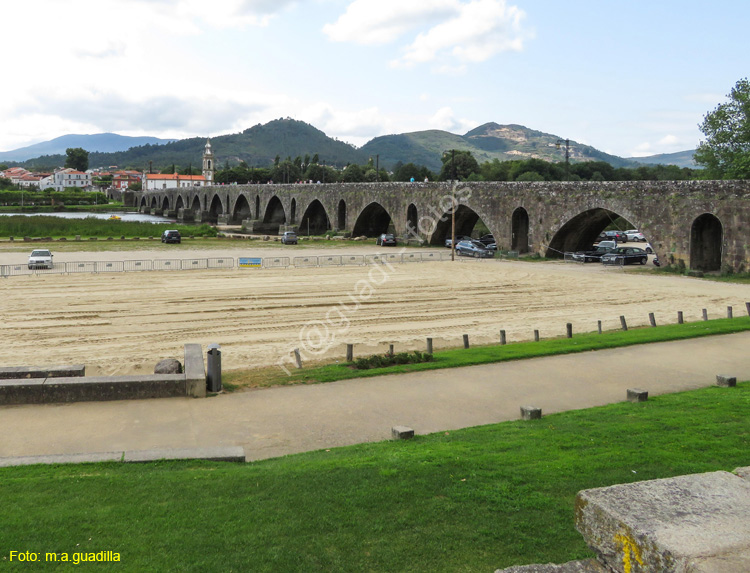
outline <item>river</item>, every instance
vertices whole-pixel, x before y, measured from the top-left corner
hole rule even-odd
[[[101,219],[108,219],[113,215],[120,217],[122,221],[161,223],[175,222],[175,219],[171,219],[154,215],[137,213],[111,212],[52,212],[24,213],[0,212],[0,216],[47,216],[64,218],[69,219],[83,219],[90,217]]]

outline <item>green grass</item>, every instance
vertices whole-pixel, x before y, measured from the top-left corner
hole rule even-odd
[[[572,339],[559,338],[530,342],[521,342],[504,345],[493,345],[447,350],[434,353],[434,361],[361,370],[352,369],[348,363],[323,364],[298,370],[289,363],[284,363],[289,375],[279,366],[258,369],[224,372],[223,377],[236,387],[262,387],[278,385],[320,383],[348,379],[495,363],[507,361],[615,348],[640,344],[681,340],[706,336],[728,334],[750,330],[750,317],[738,317],[731,319],[717,319],[692,323],[663,325],[656,328],[649,327],[609,332],[576,334]]]
[[[712,388],[652,398],[642,404],[625,403],[552,415],[533,422],[512,422],[416,437],[412,441],[375,443],[284,457],[250,464],[187,462],[20,467],[0,469],[0,561],[7,559],[10,550],[42,552],[115,551],[121,554],[121,564],[96,564],[96,571],[255,571],[259,572],[314,571],[490,571],[515,564],[560,562],[592,556],[573,525],[575,494],[586,488],[747,466],[750,447],[750,383],[733,388]],[[64,570],[49,564],[14,564],[6,570]]]
[[[208,225],[193,226],[170,223],[160,223],[113,221],[91,217],[83,219],[70,219],[40,215],[38,216],[0,216],[0,237],[33,237],[72,238],[78,235],[82,237],[147,237],[151,236],[160,237],[162,232],[167,229],[176,229],[185,235],[208,236],[216,236],[216,230]]]

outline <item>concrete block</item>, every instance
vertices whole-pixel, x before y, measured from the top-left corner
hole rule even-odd
[[[703,573],[750,572],[750,490],[750,482],[730,473],[719,471],[580,491],[576,499],[575,524],[587,543],[612,570],[619,573],[680,572]]]
[[[185,375],[134,375],[128,376],[69,378],[49,378],[44,381],[44,400],[48,403],[134,399],[160,398],[185,396]]]
[[[122,460],[123,452],[90,453],[44,455],[0,458],[0,467],[6,467],[41,464],[67,464],[109,462],[118,462]]]
[[[136,451],[124,451],[123,462],[148,462],[160,460],[186,460],[195,459],[211,461],[242,462],[246,461],[245,450],[240,446],[226,446],[222,447],[171,448]]]
[[[722,387],[735,387],[737,382],[736,377],[724,375],[716,375],[716,385]]]
[[[44,379],[27,379],[7,380],[0,380],[0,405],[40,404],[44,402]]]
[[[648,391],[636,388],[627,390],[627,400],[630,402],[644,402],[648,400]]]
[[[29,378],[34,379],[52,377],[68,377],[85,376],[85,365],[80,365],[39,367],[33,366],[9,367],[4,367],[0,368],[0,379],[18,379]]]
[[[521,416],[522,420],[528,420],[541,419],[542,415],[542,409],[537,407],[531,406],[523,406],[520,408],[521,412]]]
[[[194,397],[206,397],[206,373],[202,347],[200,344],[195,344],[191,343],[184,346],[184,374],[186,381],[186,395]]]
[[[414,429],[403,426],[393,426],[392,429],[392,439],[397,440],[401,440],[410,439],[414,437]]]
[[[559,565],[553,564],[540,564],[534,565],[514,566],[504,569],[495,571],[495,573],[609,573],[607,569],[594,559],[588,559],[586,560],[574,561]]]

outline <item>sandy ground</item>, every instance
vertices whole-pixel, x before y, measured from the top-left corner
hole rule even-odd
[[[498,342],[500,329],[506,329],[509,341],[531,339],[535,328],[545,337],[564,335],[567,321],[572,323],[575,332],[594,331],[600,319],[605,330],[619,328],[619,317],[624,314],[631,326],[648,324],[648,312],[654,312],[659,323],[676,322],[677,311],[684,311],[686,320],[698,320],[704,307],[712,318],[726,316],[726,306],[734,306],[736,315],[744,314],[744,302],[750,300],[750,286],[720,283],[637,272],[641,268],[614,269],[595,264],[535,263],[469,260],[458,262],[404,264],[389,266],[262,270],[237,269],[203,271],[24,276],[0,279],[0,339],[3,345],[0,366],[85,363],[88,376],[151,372],[159,358],[181,357],[185,342],[221,343],[224,370],[275,364],[286,359],[293,348],[300,348],[305,360],[345,356],[345,343],[355,343],[355,354],[369,354],[395,344],[396,350],[424,349],[426,337],[434,337],[436,348],[461,345],[461,336],[469,333],[472,343]],[[173,253],[126,251],[57,254],[55,261],[118,260],[176,257],[315,255],[315,250],[294,251],[279,248],[252,253],[229,250],[191,252],[184,249]],[[323,254],[375,252],[374,246],[360,246],[338,251],[322,249]],[[2,253],[2,263],[26,262],[26,253]]]

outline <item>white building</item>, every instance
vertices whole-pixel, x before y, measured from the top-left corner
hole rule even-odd
[[[52,187],[57,191],[61,191],[72,188],[83,188],[90,187],[92,184],[91,174],[78,171],[69,168],[55,172]]]
[[[166,189],[193,187],[200,187],[208,185],[206,179],[203,175],[156,174],[144,173],[142,181],[142,191],[150,191]]]

